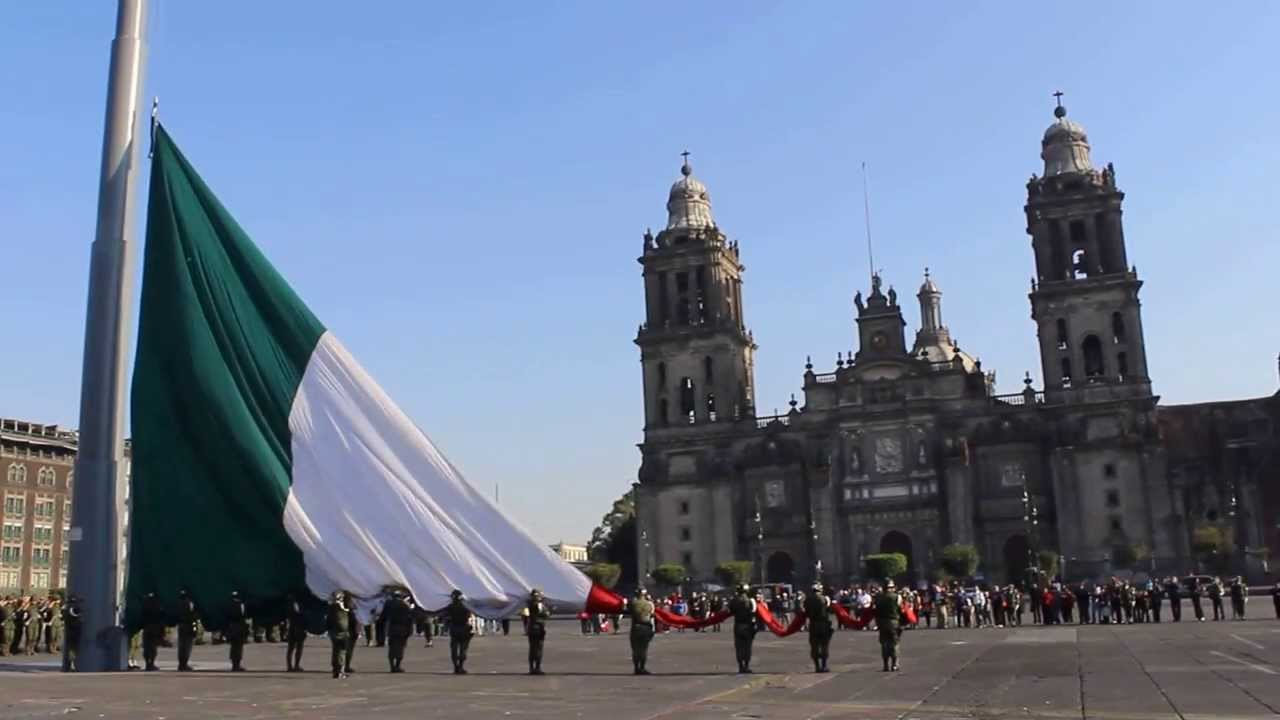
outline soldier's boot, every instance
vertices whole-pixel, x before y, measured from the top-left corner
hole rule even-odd
[[[891,667],[892,671],[897,672],[900,668],[898,659],[896,655],[893,655],[891,662]]]
[[[822,673],[821,665],[821,661],[818,657],[813,658],[814,670],[815,673]]]

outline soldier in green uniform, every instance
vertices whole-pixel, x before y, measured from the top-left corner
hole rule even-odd
[[[535,588],[531,590],[527,604],[528,614],[529,669],[529,675],[540,675],[544,674],[541,667],[546,633],[546,622],[550,616],[550,609],[545,605],[541,591]]]
[[[143,654],[146,672],[159,670],[156,664],[159,646],[164,638],[166,626],[164,610],[155,592],[149,592],[144,598],[141,615],[142,629]]]
[[[809,595],[805,598],[803,607],[808,619],[809,641],[815,673],[828,673],[828,658],[830,641],[834,632],[831,601],[825,593],[821,583],[815,583]]]
[[[649,646],[655,634],[656,628],[654,614],[654,606],[646,589],[640,587],[630,604],[631,625],[630,630],[630,642],[635,675],[646,675],[650,674],[646,667]]]
[[[894,581],[890,579],[886,583],[884,591],[876,597],[874,609],[882,652],[883,670],[886,672],[899,670],[898,649],[901,632],[900,624],[905,621],[900,599],[896,591]]]
[[[69,595],[61,611],[64,629],[63,640],[63,653],[62,672],[69,672],[77,669],[77,654],[82,632],[82,613],[78,596],[74,595]]]
[[[231,601],[228,609],[226,625],[224,635],[229,645],[229,654],[233,672],[241,672],[245,670],[242,664],[244,646],[249,637],[249,614],[239,592],[235,591],[231,595]]]
[[[450,636],[450,654],[455,674],[468,674],[464,667],[467,657],[467,651],[472,635],[472,613],[463,602],[463,594],[461,590],[455,588],[451,594],[451,601],[445,610]]]
[[[757,610],[756,602],[750,595],[750,588],[744,584],[739,586],[734,597],[729,604],[729,609],[734,621],[734,643],[738,666],[740,674],[751,674],[750,666],[752,655],[752,647],[757,628],[756,624]]]
[[[412,634],[413,630],[412,610],[405,592],[400,590],[396,590],[391,593],[384,606],[381,617],[386,621],[386,630],[388,653],[388,659],[391,673],[403,673],[402,663],[408,639]]]
[[[179,671],[188,672],[193,670],[189,663],[195,639],[199,631],[199,614],[187,590],[183,589],[179,593],[179,599],[176,616],[178,622],[177,626],[178,646],[177,650]]]
[[[331,643],[331,663],[332,675],[334,679],[347,677],[345,671],[344,656],[349,663],[349,650],[352,630],[350,624],[350,611],[346,604],[344,594],[341,590],[333,592],[326,619],[326,630]]]
[[[287,651],[286,656],[287,672],[304,672],[300,664],[305,641],[308,633],[307,620],[301,604],[297,599],[295,595],[291,593],[286,598],[286,626],[285,634],[287,641]]]

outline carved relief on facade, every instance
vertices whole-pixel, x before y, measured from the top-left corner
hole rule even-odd
[[[901,439],[893,436],[883,436],[876,439],[875,444],[875,471],[880,474],[897,473],[902,471],[904,466],[903,445]]]

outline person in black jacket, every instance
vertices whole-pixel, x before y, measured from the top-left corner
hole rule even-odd
[[[179,600],[176,612],[178,644],[177,652],[178,660],[178,670],[182,672],[188,672],[193,670],[190,664],[190,658],[195,640],[200,630],[200,621],[199,614],[194,603],[187,590],[179,590]]]
[[[287,644],[286,662],[287,666],[287,672],[304,672],[300,664],[306,638],[308,633],[306,617],[302,606],[294,594],[290,593],[286,599],[286,621],[287,625],[285,633]]]
[[[224,635],[229,645],[229,655],[233,672],[242,672],[246,669],[242,665],[244,645],[249,638],[249,614],[240,593],[237,591],[232,593],[227,615],[226,625]]]
[[[346,678],[345,668],[349,666],[351,650],[353,646],[353,629],[350,624],[351,612],[346,603],[345,593],[341,591],[335,591],[332,596],[326,619],[326,628],[331,644],[331,665],[333,679]]]

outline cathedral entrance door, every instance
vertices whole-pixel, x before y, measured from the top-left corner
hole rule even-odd
[[[909,536],[902,532],[894,530],[886,533],[880,541],[880,553],[899,553],[905,556],[907,560],[907,568],[905,582],[914,583],[915,577],[915,571],[912,554],[912,542]]]
[[[1026,578],[1026,571],[1028,567],[1028,559],[1029,548],[1027,538],[1024,534],[1016,534],[1009,537],[1003,545],[1003,558],[1007,582],[1021,585]]]
[[[794,561],[788,553],[782,551],[778,551],[770,555],[766,564],[767,583],[794,584]]]

